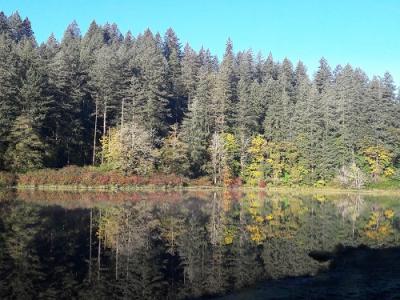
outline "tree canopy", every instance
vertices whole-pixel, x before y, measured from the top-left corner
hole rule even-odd
[[[60,42],[52,34],[45,43],[37,44],[28,18],[23,20],[16,11],[10,16],[0,13],[0,168],[19,172],[34,168],[61,167],[68,165],[108,164],[129,173],[172,172],[189,177],[210,176],[216,183],[229,182],[239,177],[246,182],[310,183],[331,180],[353,166],[373,178],[398,176],[400,158],[400,102],[392,76],[388,73],[370,78],[360,69],[350,65],[331,67],[325,58],[321,58],[319,67],[311,78],[301,60],[294,65],[287,57],[280,63],[270,54],[265,58],[260,54],[254,55],[252,49],[236,52],[233,43],[229,38],[221,61],[207,49],[194,50],[188,43],[183,47],[177,35],[171,27],[164,35],[147,30],[135,37],[129,32],[123,35],[116,24],[99,25],[94,20],[86,33],[82,34],[75,20],[68,26]],[[117,145],[117,162],[108,151]]]

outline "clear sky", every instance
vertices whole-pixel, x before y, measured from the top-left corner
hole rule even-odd
[[[9,14],[17,9],[22,17],[29,17],[38,42],[45,41],[52,31],[57,38],[61,37],[67,25],[75,18],[84,34],[93,18],[101,25],[108,21],[117,23],[122,33],[131,30],[135,35],[148,27],[155,32],[164,33],[168,27],[174,28],[183,45],[188,41],[196,51],[203,45],[221,58],[228,37],[232,38],[235,51],[250,48],[256,53],[260,50],[265,56],[271,51],[275,59],[282,60],[285,56],[295,62],[300,59],[307,65],[310,75],[314,72],[320,57],[324,56],[332,66],[349,63],[366,71],[368,75],[376,74],[381,75],[386,71],[390,71],[394,77],[396,82],[400,84],[400,0],[255,0],[199,0],[195,1],[183,0],[108,0],[0,0],[0,9]]]

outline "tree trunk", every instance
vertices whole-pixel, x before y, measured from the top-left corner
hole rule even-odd
[[[124,109],[125,99],[122,99],[121,110],[121,123],[120,121],[121,125],[121,129],[123,128],[124,124]]]
[[[107,122],[107,107],[106,102],[104,106],[103,121],[103,139],[105,138],[106,134],[106,130],[107,130],[106,126]],[[102,165],[104,162],[104,151],[102,151],[101,160]]]
[[[98,102],[96,99],[95,104],[95,119],[93,141],[93,152],[92,163],[94,166],[96,159],[96,148],[97,136],[97,132],[98,114]]]

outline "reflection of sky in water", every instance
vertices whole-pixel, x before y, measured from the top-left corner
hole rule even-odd
[[[363,245],[378,249],[397,247],[399,243],[399,197],[392,196],[380,197],[354,194],[338,195],[308,195],[268,194],[264,192],[173,192],[107,193],[41,192],[22,191],[17,193],[7,192],[0,193],[0,294],[1,298],[76,297],[88,299],[112,298],[170,299],[220,295],[257,284],[259,288],[234,295],[240,297],[254,297],[258,294],[265,298],[273,291],[277,297],[283,285],[299,285],[298,295],[306,295],[306,289],[318,291],[342,283],[334,280],[334,276],[345,276],[351,286],[365,286],[356,280],[368,275],[368,269],[352,270],[351,262],[347,268],[341,267],[343,246],[357,247]],[[318,261],[309,255],[313,250],[329,254],[327,261]],[[335,265],[336,269],[315,277],[284,278],[317,274]],[[353,257],[359,257],[359,264],[364,265],[365,252],[351,252]],[[379,256],[382,252],[372,252],[373,260],[386,261]],[[395,266],[381,273],[387,275]],[[291,295],[283,292],[282,299]],[[259,283],[270,279],[276,279],[263,284]]]

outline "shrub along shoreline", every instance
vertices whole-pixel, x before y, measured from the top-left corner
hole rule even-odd
[[[172,174],[153,174],[149,176],[126,175],[118,171],[105,171],[97,168],[89,167],[82,167],[71,166],[60,169],[46,169],[27,172],[23,174],[19,174],[17,180],[17,186],[54,186],[94,187],[99,187],[104,188],[108,187],[112,188],[123,187],[142,187],[146,186],[159,187],[179,187],[187,185],[187,179],[183,177]]]
[[[305,186],[275,185],[269,184],[261,186],[254,186],[242,185],[240,181],[233,181],[233,184],[226,186],[214,186],[209,178],[205,177],[198,179],[189,179],[180,175],[158,173],[147,176],[131,175],[126,175],[118,171],[108,171],[93,167],[85,167],[69,166],[61,169],[44,169],[31,171],[21,174],[15,174],[7,172],[0,172],[0,188],[36,189],[39,190],[59,190],[68,191],[72,190],[81,191],[129,191],[163,189],[216,189],[227,188],[260,189],[281,192],[285,190],[318,191],[346,191],[362,191],[366,192],[381,191],[400,192],[400,182],[390,182],[386,181],[381,184],[375,184],[359,189],[350,189],[341,187],[336,185],[318,186]]]
[[[4,172],[0,172],[0,187],[46,187],[46,186],[54,188],[59,186],[66,187],[84,188],[99,187],[103,189],[123,187],[142,187],[146,186],[153,187],[179,187],[187,185],[187,179],[173,174],[156,174],[149,176],[125,175],[121,172],[96,170],[95,168],[70,167],[59,169],[46,169],[31,171],[21,174],[16,174]]]

